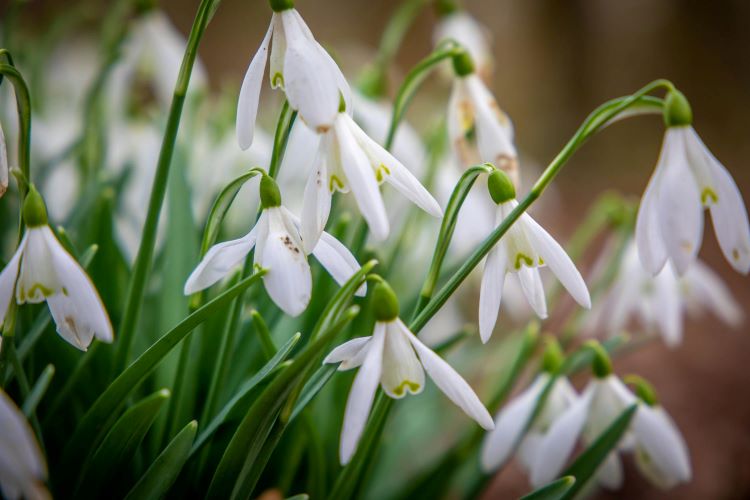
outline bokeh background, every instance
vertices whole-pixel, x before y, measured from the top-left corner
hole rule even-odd
[[[658,77],[670,78],[691,99],[697,129],[717,157],[728,167],[749,202],[750,183],[750,1],[632,0],[626,2],[587,0],[515,0],[465,1],[464,6],[491,30],[496,64],[492,88],[499,102],[515,121],[517,145],[529,163],[545,165],[558,151],[589,112],[604,100],[628,93]],[[659,342],[616,360],[615,367],[621,373],[638,372],[651,380],[688,441],[694,472],[692,483],[664,493],[645,483],[627,458],[625,488],[614,494],[599,493],[600,498],[747,498],[750,494],[750,374],[750,336],[745,325],[733,332],[711,318],[688,323],[683,346],[671,352]],[[565,239],[599,193],[612,187],[638,197],[644,189],[659,150],[663,128],[659,117],[647,116],[613,126],[581,149],[559,177],[560,211],[540,216],[556,224],[555,233]],[[296,4],[318,39],[338,56],[345,73],[352,78],[370,60],[388,18],[399,2],[395,0],[300,0]],[[248,63],[267,28],[269,13],[265,0],[223,0],[199,50],[213,87],[238,86]],[[427,9],[414,25],[398,55],[392,90],[411,66],[430,51],[435,16]],[[745,310],[750,302],[748,279],[733,272],[722,258],[708,221],[701,257],[722,275]],[[426,128],[432,115],[442,112],[448,89],[438,81],[431,81],[417,98],[409,117],[417,128]],[[492,481],[484,498],[514,498],[530,490],[522,472],[513,464]],[[197,1],[165,0],[161,5],[183,34],[190,28]],[[41,26],[53,19],[66,2],[46,1],[32,5]],[[269,122],[275,117],[275,109],[260,118]]]

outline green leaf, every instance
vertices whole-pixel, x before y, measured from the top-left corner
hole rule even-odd
[[[312,375],[303,388],[301,393],[292,411],[289,421],[293,421],[334,375],[338,367],[336,364],[327,364],[322,366]]]
[[[181,430],[155,460],[128,494],[124,500],[157,500],[163,497],[177,478],[189,456],[191,448],[197,429],[197,421],[191,421]]]
[[[522,497],[521,500],[559,500],[563,498],[569,490],[573,487],[576,482],[575,476],[565,476],[550,483]]]
[[[35,412],[36,408],[46,392],[53,377],[55,372],[55,368],[52,364],[47,365],[30,392],[27,398],[24,400],[22,408],[23,413],[28,417],[32,416]]]
[[[97,399],[82,418],[64,450],[58,480],[62,488],[76,477],[75,469],[97,445],[111,422],[110,418],[123,403],[126,397],[139,383],[143,381],[166,355],[201,323],[221,309],[230,301],[246,289],[259,281],[265,271],[261,270],[227,290],[191,314],[163,336],[119,375]]]
[[[575,483],[562,498],[566,499],[570,499],[583,488],[586,483],[594,474],[612,450],[614,450],[622,437],[628,429],[631,421],[637,409],[637,404],[633,404],[624,411],[571,465],[565,472],[564,475],[569,476],[573,476],[577,479]]]
[[[84,470],[73,498],[98,498],[105,486],[111,494],[112,485],[108,483],[116,477],[129,462],[132,458],[148,430],[151,426],[165,401],[169,398],[170,394],[168,390],[162,389],[137,403],[129,409],[118,419],[92,456],[85,461]]]

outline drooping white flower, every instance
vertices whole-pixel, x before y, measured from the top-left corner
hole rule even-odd
[[[407,393],[418,394],[424,389],[425,370],[441,391],[455,404],[484,428],[488,430],[493,428],[492,418],[469,385],[454,369],[420,341],[398,317],[398,302],[393,292],[387,284],[378,282],[373,292],[373,298],[376,321],[373,336],[356,338],[337,347],[325,358],[324,363],[340,363],[339,370],[360,368],[352,386],[346,406],[339,451],[341,464],[347,464],[355,452],[369,414],[379,384],[388,396],[396,399],[403,398]]]
[[[93,284],[83,269],[59,242],[47,224],[46,208],[39,194],[33,186],[27,195],[23,212],[27,229],[17,251],[0,274],[0,324],[4,321],[14,294],[18,304],[47,302],[52,317],[56,324],[58,333],[72,345],[85,351],[94,337],[105,342],[113,342],[113,331],[106,310]]]
[[[9,182],[9,170],[7,148],[2,127],[0,124],[0,198],[4,195],[7,190]]]
[[[4,391],[0,390],[0,489],[4,498],[11,500],[17,500],[23,498],[30,500],[42,500],[52,498],[44,484],[47,478],[47,465],[31,428],[24,415]]]
[[[591,304],[589,293],[584,281],[574,264],[564,250],[531,216],[524,212],[506,232],[487,256],[484,267],[479,302],[479,320],[480,336],[483,342],[487,342],[492,334],[500,307],[504,283],[507,275],[511,273],[516,276],[529,303],[539,317],[545,318],[547,314],[545,295],[539,271],[539,267],[548,266],[575,300],[583,307],[590,308]],[[515,190],[508,176],[499,170],[492,173],[487,181],[493,201],[498,204],[496,223],[498,227],[518,205],[515,196]]]
[[[660,271],[668,260],[672,262],[678,274],[683,275],[695,259],[702,243],[703,231],[703,208],[709,209],[718,243],[726,259],[735,270],[743,274],[750,272],[750,225],[742,196],[730,173],[711,153],[691,126],[692,116],[686,99],[676,91],[669,94],[665,103],[665,119],[668,125],[657,165],[642,198],[637,218],[636,237],[641,262],[652,275]]]
[[[676,347],[682,342],[685,314],[697,315],[707,309],[728,325],[736,327],[743,321],[744,313],[721,278],[700,260],[696,260],[683,276],[678,276],[670,263],[654,276],[645,270],[640,263],[635,243],[631,241],[626,249],[615,281],[604,297],[594,307],[584,326],[584,332],[590,334],[599,331],[612,335],[620,334],[628,326],[628,322],[634,317],[647,332],[658,332],[669,347]]]
[[[483,80],[487,82],[491,79],[494,63],[491,47],[492,43],[492,36],[490,31],[468,12],[457,9],[450,9],[439,12],[441,16],[436,24],[433,35],[433,41],[435,45],[447,40],[452,40],[457,42],[466,49],[477,64],[477,71]]]
[[[270,81],[272,88],[282,87],[292,108],[297,110],[303,121],[315,131],[321,133],[331,128],[343,97],[347,108],[351,108],[351,90],[337,65],[325,49],[316,41],[308,27],[293,5],[292,0],[271,1],[274,11],[269,28],[245,75],[239,97],[237,111],[237,137],[241,148],[247,149],[252,143],[259,101],[261,85],[271,42],[270,67]]]
[[[347,113],[339,112],[331,129],[322,136],[316,159],[305,189],[303,204],[302,227],[303,240],[309,245],[314,245],[324,228],[329,216],[332,196],[335,191],[345,192],[352,191],[358,206],[374,237],[382,241],[388,236],[389,224],[379,185],[384,182],[388,183],[419,207],[436,217],[442,217],[442,210],[436,201],[403,164],[366,134],[361,129]]]
[[[186,282],[184,291],[186,295],[205,289],[223,278],[234,268],[241,264],[250,251],[255,247],[254,264],[268,270],[262,279],[270,297],[283,311],[291,316],[297,316],[306,309],[311,297],[312,278],[297,218],[281,204],[278,188],[271,178],[264,175],[261,180],[261,202],[263,210],[256,224],[250,232],[242,238],[217,244],[211,247]],[[348,249],[331,235],[324,232],[311,252],[338,283],[343,284],[361,267]],[[358,295],[364,295],[364,288],[358,291]]]

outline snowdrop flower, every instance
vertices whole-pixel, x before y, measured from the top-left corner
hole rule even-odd
[[[436,2],[436,8],[439,19],[434,31],[433,40],[435,45],[447,40],[453,40],[464,46],[478,66],[478,73],[484,81],[489,81],[492,75],[493,63],[491,32],[471,15],[457,6],[452,0],[443,0]]]
[[[93,284],[83,269],[63,247],[48,226],[46,209],[40,194],[31,186],[24,202],[23,215],[27,230],[15,254],[0,275],[0,323],[4,322],[14,293],[18,304],[47,302],[52,317],[56,324],[58,333],[70,344],[85,351],[94,337],[105,342],[113,342],[113,331],[106,310]]]
[[[9,170],[7,149],[2,126],[0,126],[0,198],[4,195],[7,190],[9,183]]]
[[[512,273],[517,277],[528,302],[541,319],[547,316],[546,302],[539,267],[548,266],[577,302],[583,307],[590,308],[591,304],[589,293],[585,283],[576,267],[560,245],[537,223],[527,213],[523,213],[503,236],[487,256],[484,268],[480,292],[479,309],[479,322],[480,336],[483,342],[487,342],[493,332],[501,302],[504,283],[507,274]],[[496,222],[498,226],[518,205],[515,196],[515,189],[510,179],[504,172],[497,170],[488,177],[488,187],[492,198],[498,206]]]
[[[634,317],[647,332],[658,332],[669,347],[676,347],[682,342],[685,313],[696,315],[707,309],[728,325],[736,327],[743,321],[744,313],[721,278],[700,260],[696,260],[683,276],[678,276],[671,265],[667,265],[654,276],[644,270],[639,260],[635,242],[630,242],[625,250],[618,274],[613,285],[587,318],[583,331],[588,334],[603,330],[608,335],[617,335],[626,328],[630,319]]]
[[[492,163],[510,176],[515,186],[520,186],[516,148],[513,143],[513,126],[508,116],[500,109],[491,93],[474,71],[474,64],[469,54],[463,53],[453,58],[454,70],[456,74],[448,107],[447,125],[451,146],[457,157],[465,167],[486,162]]]
[[[678,274],[683,275],[694,261],[700,248],[703,234],[703,208],[709,209],[718,243],[725,257],[736,271],[746,275],[750,270],[750,226],[746,209],[740,191],[728,171],[710,152],[692,127],[692,112],[685,96],[675,90],[667,95],[664,106],[664,117],[667,128],[658,163],[641,200],[636,227],[636,238],[641,262],[652,275],[660,271],[668,260],[672,262]]]
[[[322,136],[316,159],[305,189],[303,204],[302,229],[303,240],[309,246],[315,244],[324,228],[330,212],[331,201],[334,191],[347,192],[351,189],[359,208],[374,237],[379,240],[385,239],[389,231],[389,223],[382,197],[378,185],[386,181],[416,205],[435,217],[442,217],[442,211],[437,202],[403,164],[366,134],[345,111],[340,111],[334,121],[332,128]]]
[[[360,368],[352,386],[346,405],[339,452],[342,465],[348,463],[353,455],[366,423],[378,385],[393,399],[403,398],[407,393],[418,394],[423,390],[426,372],[445,395],[484,428],[488,430],[493,428],[492,418],[466,381],[449,365],[419,340],[398,317],[399,307],[395,292],[384,282],[378,282],[373,291],[373,301],[376,323],[372,336],[356,338],[337,347],[325,358],[324,363],[340,363],[339,370]]]
[[[502,467],[509,459],[517,446],[519,459],[528,471],[536,458],[535,452],[553,421],[568,409],[577,399],[577,394],[566,377],[562,376],[556,377],[538,414],[526,429],[540,396],[562,363],[564,357],[558,344],[553,338],[548,344],[543,357],[543,369],[528,388],[502,408],[495,418],[495,428],[487,434],[483,443],[480,458],[482,470],[488,474]]]
[[[39,500],[52,498],[44,485],[47,477],[47,465],[31,428],[23,414],[15,404],[4,391],[0,390],[0,489],[4,498],[15,500],[22,498],[29,500]]]
[[[303,121],[316,132],[322,133],[331,128],[338,111],[341,98],[350,108],[351,94],[348,84],[337,65],[323,47],[316,41],[305,22],[297,11],[292,0],[270,0],[271,7],[274,11],[269,28],[245,75],[238,100],[236,132],[241,149],[247,149],[252,143],[262,81],[271,41],[270,68],[270,80],[272,88],[282,87],[292,108],[297,110]]]
[[[184,291],[186,295],[205,289],[225,277],[231,269],[242,263],[249,252],[255,247],[254,264],[268,270],[263,277],[265,287],[272,300],[288,315],[297,316],[305,310],[311,298],[312,282],[311,273],[296,217],[281,204],[281,196],[276,182],[269,176],[263,174],[260,184],[260,193],[262,213],[253,229],[245,236],[239,239],[217,244],[211,247],[186,282]],[[343,284],[359,269],[359,265],[348,249],[331,235],[323,232],[318,243],[311,252],[338,283]],[[364,288],[358,291],[358,295],[364,295]]]
[[[587,445],[593,442],[629,407],[637,401],[635,397],[617,376],[612,373],[611,363],[606,353],[598,343],[592,343],[595,355],[592,365],[595,377],[588,385],[578,399],[552,423],[547,433],[538,444],[531,467],[530,481],[534,487],[539,487],[557,478],[572,453],[579,438]],[[598,483],[607,489],[616,489],[621,486],[623,478],[622,464],[615,449],[604,461],[597,472],[595,477]]]

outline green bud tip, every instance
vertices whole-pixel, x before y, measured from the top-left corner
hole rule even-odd
[[[458,54],[454,55],[452,59],[454,71],[458,77],[464,77],[471,74],[475,72],[475,67],[474,62],[472,58],[466,50],[461,50]]]
[[[503,170],[496,170],[490,174],[488,180],[488,189],[491,197],[496,204],[501,204],[516,198],[516,192],[513,183],[508,175]]]
[[[444,17],[449,15],[459,10],[458,2],[455,0],[435,0],[434,7],[436,13],[438,17]]]
[[[671,127],[688,126],[692,124],[693,118],[691,107],[685,95],[675,89],[670,91],[665,98],[663,112],[664,121],[667,127]]]
[[[552,336],[547,336],[545,340],[545,349],[543,354],[542,367],[543,371],[549,373],[554,373],[558,371],[564,362],[565,357],[560,345],[557,340],[557,339]]]
[[[261,205],[263,209],[273,208],[281,205],[281,195],[277,184],[274,179],[263,173],[260,183],[260,195]]]
[[[586,346],[593,352],[593,357],[591,365],[593,373],[597,378],[602,379],[610,375],[613,371],[611,361],[609,355],[599,342],[593,340],[586,343]]]
[[[629,385],[633,386],[637,397],[649,406],[656,406],[658,403],[658,398],[655,390],[651,384],[644,378],[638,375],[633,374],[625,377],[624,382]]]
[[[29,186],[29,190],[26,195],[23,207],[23,217],[27,227],[31,228],[48,225],[47,213],[44,201],[42,197],[33,184]]]
[[[372,297],[374,314],[376,321],[389,322],[395,320],[399,315],[399,304],[397,296],[387,282],[383,281],[379,281],[374,287]]]
[[[285,10],[294,9],[294,0],[269,0],[270,8],[275,12],[281,12]]]

